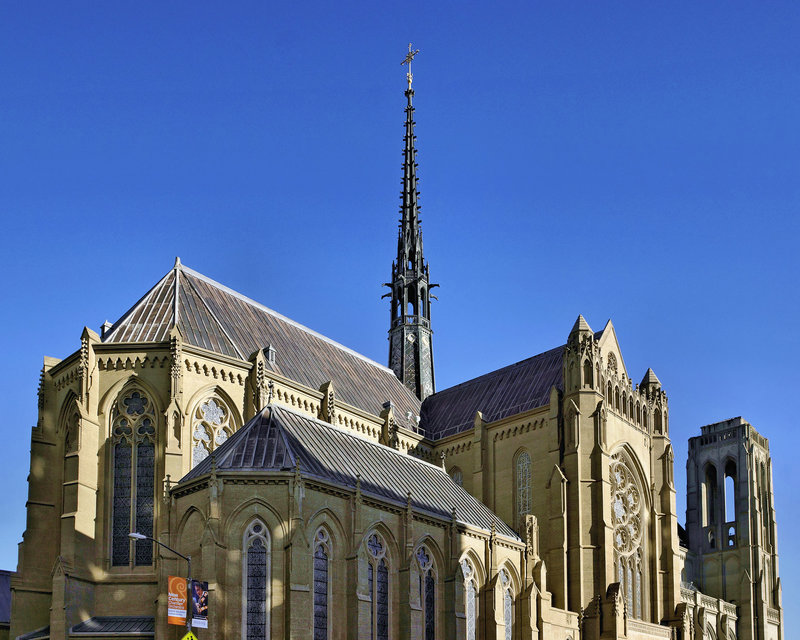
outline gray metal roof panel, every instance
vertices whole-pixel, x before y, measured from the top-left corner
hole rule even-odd
[[[70,628],[70,637],[102,633],[132,635],[140,635],[148,637],[152,637],[154,633],[154,618],[146,616],[94,616]]]
[[[499,534],[517,539],[517,534],[490,510],[453,481],[441,468],[367,439],[345,430],[278,405],[270,405],[219,447],[214,456],[218,471],[237,471],[246,472],[290,470],[297,464],[303,477],[314,477],[354,489],[360,477],[362,493],[404,505],[410,492],[413,507],[447,520],[455,508],[457,520],[488,531],[494,522]],[[212,459],[207,457],[179,482],[184,483],[211,472]]]
[[[276,351],[276,362],[266,364],[273,371],[313,389],[318,389],[326,382],[332,379],[337,399],[375,415],[380,415],[384,402],[391,401],[395,407],[395,419],[401,425],[414,430],[416,422],[407,418],[409,412],[414,416],[420,412],[420,401],[399,381],[391,370],[337,343],[182,265],[178,265],[163,277],[156,285],[113,325],[103,342],[167,341],[171,327],[177,325],[187,343],[228,356],[246,359],[254,352],[272,345]]]
[[[16,640],[44,640],[49,639],[50,635],[50,629],[49,625],[48,625],[18,636],[17,636]]]
[[[428,438],[436,440],[471,429],[477,411],[481,411],[486,422],[492,422],[548,404],[551,387],[563,388],[563,355],[565,346],[560,346],[517,363],[494,371],[431,395],[423,402],[420,413],[420,426]]]

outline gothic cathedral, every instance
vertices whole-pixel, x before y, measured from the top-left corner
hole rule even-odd
[[[613,324],[595,332],[581,315],[555,348],[438,392],[434,376],[430,276],[420,230],[413,92],[410,73],[406,98],[403,175],[397,254],[391,269],[388,368],[184,266],[179,261],[115,323],[82,331],[79,348],[65,359],[45,358],[38,395],[38,421],[32,431],[27,521],[13,582],[12,639],[183,638],[185,627],[168,623],[168,577],[188,574],[207,583],[208,627],[193,630],[199,639],[414,640],[611,640],[784,640],[769,442],[741,417],[703,427],[690,441],[686,527],[678,521],[668,398],[652,368],[637,385],[627,368]]]

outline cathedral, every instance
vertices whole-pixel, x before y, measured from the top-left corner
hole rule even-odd
[[[431,281],[419,224],[414,106],[410,72],[406,97],[402,201],[396,258],[391,265],[388,367],[384,366],[183,265],[180,260],[115,323],[81,332],[79,349],[63,359],[45,358],[38,393],[38,422],[32,430],[27,520],[12,589],[11,639],[32,640],[79,638],[183,638],[187,627],[170,623],[169,576],[190,577],[206,583],[207,627],[193,629],[198,639],[383,640],[486,639],[519,640],[784,640],[769,441],[740,417],[705,426],[689,442],[685,526],[678,520],[668,398],[655,371],[628,372],[613,323],[596,332],[582,316],[564,330],[564,344],[447,389],[437,390],[434,372]]]

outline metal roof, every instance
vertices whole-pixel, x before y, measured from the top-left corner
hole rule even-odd
[[[71,627],[69,637],[91,636],[96,637],[100,634],[107,634],[113,636],[130,636],[148,638],[154,637],[154,618],[146,616],[96,616]]]
[[[565,344],[533,357],[438,392],[425,399],[420,412],[420,427],[428,438],[435,440],[468,430],[472,427],[476,412],[481,411],[486,422],[493,422],[509,416],[547,405],[552,386],[563,389],[563,356]]]
[[[50,629],[48,625],[33,631],[17,636],[16,640],[45,640],[49,639],[50,635]]]
[[[184,266],[179,262],[141,299],[114,324],[102,340],[107,343],[122,342],[167,342],[171,328],[177,326],[186,343],[245,361],[256,351],[271,345],[276,351],[275,363],[266,362],[268,369],[313,389],[318,389],[326,382],[332,379],[337,399],[375,415],[380,415],[384,402],[391,401],[395,407],[395,419],[404,427],[415,429],[415,420],[406,418],[409,411],[414,417],[419,413],[420,401],[399,381],[391,370]]]
[[[355,490],[359,477],[362,493],[404,506],[410,491],[412,507],[449,521],[454,508],[458,521],[489,531],[494,523],[498,533],[519,540],[516,533],[483,504],[458,485],[439,467],[288,408],[273,404],[264,409],[215,451],[213,460],[218,472],[288,471],[297,468],[303,477],[319,479]],[[179,482],[184,483],[209,473],[212,468],[212,456],[202,461]]]

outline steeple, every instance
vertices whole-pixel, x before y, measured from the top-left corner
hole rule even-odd
[[[410,68],[411,61],[418,51],[413,51],[409,44],[409,52],[402,64],[409,64],[408,85],[405,94],[407,99],[403,160],[403,171],[397,256],[392,265],[392,281],[384,284],[392,289],[385,297],[391,297],[391,321],[389,333],[389,365],[400,380],[422,400],[435,391],[433,367],[430,315],[431,288],[439,285],[429,284],[429,269],[424,259],[422,237],[420,226],[416,168],[417,170],[412,79]]]

